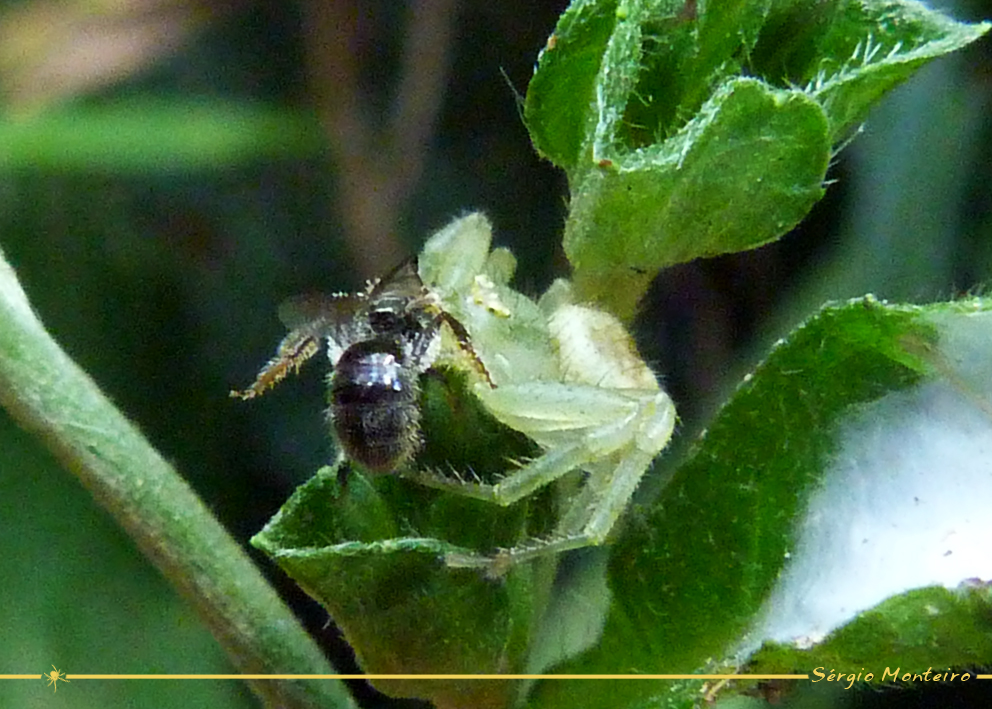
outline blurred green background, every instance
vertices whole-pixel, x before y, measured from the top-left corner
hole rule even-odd
[[[237,538],[245,542],[332,453],[323,418],[323,367],[314,365],[258,402],[231,401],[227,391],[248,385],[284,333],[274,311],[285,297],[310,290],[353,290],[416,250],[426,234],[459,213],[482,208],[495,222],[498,242],[518,254],[520,289],[537,294],[567,267],[557,242],[567,203],[564,176],[533,153],[516,107],[539,51],[566,3],[476,0],[252,2],[18,0],[0,4],[0,244],[49,330],[187,478]],[[872,293],[891,300],[926,302],[981,288],[992,276],[992,47],[988,40],[928,67],[873,112],[860,136],[837,157],[828,194],[802,226],[780,242],[750,253],[680,266],[659,276],[635,326],[642,351],[665,377],[682,413],[685,440],[769,344],[826,300]],[[154,673],[217,673],[233,671],[199,620],[69,474],[0,411],[0,673]],[[0,686],[0,707],[255,706],[255,699],[239,682],[81,682],[62,686],[56,695],[41,682],[24,680]],[[257,554],[256,558],[344,672],[355,670],[328,617]],[[992,17],[992,3],[978,1],[945,8],[963,21]],[[356,684],[355,691],[367,706],[399,706]]]

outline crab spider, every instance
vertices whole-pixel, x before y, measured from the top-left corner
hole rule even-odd
[[[546,555],[603,543],[628,503],[644,473],[671,438],[676,419],[675,406],[637,352],[630,337],[615,316],[575,302],[568,281],[558,280],[537,303],[507,286],[516,262],[504,248],[490,251],[491,227],[484,215],[473,214],[457,220],[428,240],[419,258],[419,276],[444,311],[463,325],[471,337],[473,356],[483,364],[487,377],[477,377],[471,390],[498,421],[530,437],[544,452],[491,485],[422,472],[410,472],[405,475],[425,485],[507,506],[575,471],[584,471],[584,483],[570,501],[550,538],[528,540],[493,554],[452,552],[444,558],[448,566],[478,568],[498,577],[515,564]],[[459,348],[445,348],[457,360]]]
[[[509,287],[516,261],[506,249],[491,250],[491,226],[482,214],[473,214],[457,220],[430,238],[418,259],[406,262],[361,293],[297,298],[285,303],[280,316],[291,330],[249,388],[231,394],[244,399],[256,397],[297,369],[325,345],[332,364],[329,417],[344,458],[357,462],[373,473],[396,473],[425,485],[506,507],[573,473],[583,473],[581,486],[571,494],[551,537],[529,540],[491,554],[468,551],[449,552],[444,558],[448,566],[478,568],[495,578],[517,563],[604,542],[652,461],[670,440],[676,419],[674,405],[636,351],[627,332],[613,315],[575,302],[568,281],[558,280],[537,303]],[[434,366],[452,366],[469,374],[472,392],[495,419],[535,441],[543,453],[491,485],[416,469],[415,456],[420,445],[419,376]]]

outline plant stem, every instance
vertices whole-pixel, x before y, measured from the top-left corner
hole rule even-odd
[[[0,253],[0,403],[21,426],[39,437],[68,470],[72,471],[136,542],[139,548],[195,607],[240,672],[248,674],[333,674],[326,658],[232,537],[227,533],[178,473],[170,466],[49,335],[31,308],[13,270]],[[338,680],[252,680],[252,689],[268,706],[293,708],[354,706],[344,686]]]

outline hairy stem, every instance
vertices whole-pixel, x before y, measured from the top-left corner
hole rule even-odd
[[[173,468],[149,444],[138,430],[101,392],[91,378],[72,361],[46,331],[32,309],[12,270],[0,251],[0,403],[24,429],[35,434],[115,518],[165,576],[197,610],[238,669],[245,674],[332,674],[328,661],[245,554]],[[254,680],[250,685],[269,707],[353,706],[347,693],[339,681]]]

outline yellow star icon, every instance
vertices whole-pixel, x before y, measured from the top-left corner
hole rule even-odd
[[[47,679],[50,686],[55,685],[54,691],[57,692],[57,682],[59,681],[70,682],[66,678],[66,674],[59,671],[52,665],[54,671],[47,673],[43,673],[42,677]]]

